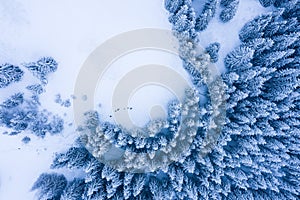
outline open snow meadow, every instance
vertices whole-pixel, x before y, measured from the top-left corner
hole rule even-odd
[[[236,199],[253,200],[300,199],[300,13],[300,1],[296,0],[91,0],[84,1],[75,0],[0,0],[0,200],[153,200],[195,200]]]

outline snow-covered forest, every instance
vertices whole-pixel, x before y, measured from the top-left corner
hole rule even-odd
[[[165,199],[174,200],[229,199],[296,200],[300,198],[300,28],[300,1],[293,0],[131,0],[127,2],[99,1],[67,3],[67,1],[50,1],[44,4],[28,0],[28,4],[15,0],[10,3],[0,2],[0,26],[4,32],[0,47],[0,199],[75,200],[121,199],[160,200]],[[74,87],[81,65],[94,49],[114,35],[128,31],[149,28],[170,30],[176,42],[178,54],[163,58],[151,53],[126,60],[128,62],[151,60],[167,62],[180,74],[188,79],[188,86],[180,100],[169,94],[163,94],[158,98],[150,96],[156,89],[148,90],[138,101],[130,102],[126,108],[113,109],[110,105],[99,104],[96,110],[85,110],[83,124],[75,124],[73,107],[75,101],[88,102],[93,96],[74,96]],[[126,64],[120,64],[119,68],[113,65],[104,78],[103,90],[109,100],[109,83],[116,84],[126,72]],[[164,100],[165,118],[152,119],[135,108],[142,107],[146,112],[153,99]],[[132,113],[142,126],[130,129],[111,120],[114,114],[121,111]],[[157,74],[161,79],[168,78],[168,74]],[[38,19],[44,14],[51,17]]]

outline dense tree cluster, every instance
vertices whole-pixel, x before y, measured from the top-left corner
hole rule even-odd
[[[47,77],[49,73],[52,73],[56,71],[58,66],[58,63],[51,57],[42,57],[42,58],[35,62],[27,63],[22,64],[30,71],[31,71],[33,75],[37,77],[43,84],[47,84]]]
[[[220,14],[220,18],[222,22],[227,22],[231,20],[235,15],[237,11],[239,3],[239,0],[221,0],[220,4],[223,9]]]
[[[188,13],[193,11],[190,7],[190,1],[179,0],[175,1],[165,1],[166,9],[171,12],[171,20],[175,36],[179,39],[180,47],[180,55],[187,70],[198,87],[206,84],[211,93],[209,102],[203,107],[199,107],[196,94],[193,100],[182,106],[181,115],[189,116],[184,122],[186,134],[177,136],[183,142],[189,135],[193,135],[189,149],[185,149],[182,157],[175,153],[176,149],[172,149],[172,157],[181,157],[176,162],[172,162],[167,168],[140,174],[136,173],[120,171],[95,159],[99,154],[90,153],[84,145],[88,141],[84,141],[78,146],[74,146],[64,153],[57,154],[52,165],[53,169],[65,167],[72,169],[82,169],[85,173],[84,179],[75,179],[67,183],[62,175],[52,174],[44,174],[38,179],[33,188],[39,191],[40,197],[68,199],[160,199],[256,199],[298,199],[300,195],[300,74],[299,12],[300,6],[296,1],[261,1],[266,6],[273,3],[279,8],[273,12],[259,16],[246,24],[241,30],[239,36],[242,43],[228,54],[224,60],[227,71],[222,76],[227,88],[227,95],[222,94],[217,88],[223,87],[221,80],[211,80],[207,66],[210,60],[215,58],[212,53],[216,51],[218,45],[213,45],[205,51],[211,55],[202,54],[198,55],[195,50],[197,40],[193,33],[196,26]],[[91,144],[103,141],[107,144],[111,138],[117,139],[119,133],[116,127],[99,130],[97,114],[89,113],[91,120],[86,125],[89,131],[102,132],[109,131],[98,138],[93,138]],[[217,110],[222,101],[222,95],[227,100],[225,124],[221,129],[220,135],[210,133],[218,130],[218,124],[211,123],[213,117],[218,117]],[[207,139],[208,134],[213,137],[218,136],[218,143],[211,144]],[[125,165],[136,164],[135,160],[130,157]],[[186,17],[178,17],[179,10]],[[160,130],[160,126],[156,126],[150,130]],[[175,23],[177,19],[182,20],[179,25]],[[176,142],[177,147],[181,147],[181,142]],[[57,185],[50,185],[57,179]],[[200,109],[196,112],[190,112],[195,109]],[[229,5],[231,1],[223,1]],[[186,19],[192,20],[187,23]],[[205,154],[207,149],[211,150]]]
[[[41,137],[45,137],[46,133],[55,134],[59,133],[63,130],[63,126],[64,122],[61,118],[57,116],[52,114],[46,110],[40,110],[37,104],[32,102],[32,100],[25,99],[24,94],[22,93],[16,93],[3,102],[0,106],[0,126],[6,127],[13,131],[13,134],[22,132],[20,131],[28,130],[37,136]]]
[[[81,127],[82,136],[81,141],[94,157],[106,163],[105,157],[106,153],[111,152],[112,148],[118,148],[120,158],[113,161],[113,166],[119,170],[131,171],[135,170],[146,171],[153,171],[163,166],[170,162],[177,161],[183,151],[190,146],[196,134],[199,123],[199,102],[198,91],[191,89],[186,91],[186,98],[183,103],[182,107],[177,101],[172,101],[169,105],[169,115],[166,122],[162,120],[155,120],[150,122],[145,128],[141,129],[125,130],[121,127],[115,126],[109,123],[100,123],[97,112],[88,112],[86,115],[86,121],[85,125]]]
[[[63,129],[64,121],[58,116],[53,114],[46,110],[41,108],[39,100],[39,96],[45,91],[44,86],[46,79],[48,73],[53,72],[57,69],[57,62],[53,58],[49,57],[43,57],[35,63],[23,64],[38,77],[44,80],[42,84],[35,84],[26,86],[27,91],[19,92],[7,97],[0,105],[0,126],[6,127],[11,131],[10,135],[14,135],[18,134],[22,131],[27,130],[40,137],[45,137],[46,133],[55,134],[60,133]],[[6,86],[13,82],[20,81],[24,73],[19,67],[11,65],[5,64],[0,67],[0,79],[3,80],[0,84],[5,84],[2,86]],[[26,143],[31,140],[26,139],[22,141]]]
[[[241,45],[226,56],[225,63],[229,71],[223,77],[229,87],[227,105],[227,123],[223,132],[224,137],[228,134],[226,145],[222,147],[224,152],[219,154],[226,166],[223,171],[230,181],[231,188],[229,198],[264,199],[297,199],[300,193],[299,180],[300,182],[299,169],[294,166],[299,166],[300,144],[299,123],[300,97],[299,88],[300,84],[299,51],[299,21],[295,18],[288,16],[294,16],[294,8],[289,11],[290,6],[271,13],[262,15],[247,23],[240,32]]]
[[[191,5],[192,4],[191,0],[174,0],[176,1],[171,0],[167,0],[166,2],[165,0],[165,7],[169,12],[170,10],[169,22],[174,25],[173,26],[172,30],[187,37],[195,39],[197,37],[195,29],[196,21],[196,15]]]
[[[167,146],[174,137],[177,132],[180,125],[181,117],[181,107],[180,103],[176,101],[172,101],[169,105],[169,109],[168,120],[155,120],[151,121],[143,128],[131,130],[126,130],[122,127],[106,122],[99,124],[96,133],[95,139],[103,136],[116,146],[124,150],[129,149],[134,152],[139,153],[146,153],[157,150],[164,146]]]
[[[220,47],[220,43],[215,42],[215,43],[210,44],[209,46],[205,48],[205,52],[209,54],[210,56],[210,60],[212,63],[216,63],[218,60],[219,55],[218,54]]]
[[[196,24],[195,29],[198,31],[202,31],[206,29],[209,23],[213,18],[215,16],[217,5],[217,0],[206,0],[205,4],[200,15],[196,17]]]
[[[65,188],[66,188],[67,182],[66,178],[62,175],[61,175],[54,173],[50,174],[44,173],[39,176],[39,177],[32,187],[32,190],[38,190],[38,199],[45,199],[60,200],[60,197]]]
[[[22,78],[24,74],[24,73],[20,68],[20,67],[9,64],[3,64],[5,65],[0,65],[0,89],[6,87],[14,82],[19,82]]]

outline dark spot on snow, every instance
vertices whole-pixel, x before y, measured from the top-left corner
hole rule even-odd
[[[83,95],[82,98],[83,101],[86,101],[87,99],[87,95]]]
[[[31,138],[27,136],[25,136],[22,140],[22,142],[26,144],[30,142],[31,140]]]

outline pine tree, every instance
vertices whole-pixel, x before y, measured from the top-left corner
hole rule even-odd
[[[183,4],[184,2],[184,0],[165,0],[164,3],[165,8],[171,13],[174,14],[178,11]]]
[[[90,154],[87,149],[86,149],[82,147],[72,147],[65,153],[61,153],[56,155],[54,160],[51,166],[52,169],[61,168],[66,166],[67,167],[70,169],[76,168],[80,168],[84,167],[91,158]]]
[[[24,74],[24,72],[17,66],[9,64],[2,64],[4,65],[0,65],[0,88],[4,88],[15,82],[19,82],[22,78]]]
[[[58,66],[58,63],[51,57],[41,57],[37,62],[25,63],[24,65],[27,69],[33,73],[33,75],[37,77],[43,84],[47,84],[47,77],[49,73],[52,73],[56,71]]]
[[[188,4],[185,4],[180,7],[180,8],[176,13],[172,14],[169,16],[169,20],[173,25],[173,32],[174,30],[176,34],[181,34],[186,36],[187,37],[192,38],[192,39],[196,37],[195,28],[195,23],[196,18],[195,13],[191,7],[192,6],[188,6]]]
[[[81,179],[75,178],[75,179],[68,183],[65,189],[62,194],[60,199],[63,200],[82,200],[82,195],[84,191],[85,184],[83,179]]]
[[[275,0],[259,0],[259,2],[260,2],[262,6],[267,7],[268,7],[274,4]]]
[[[249,64],[253,57],[255,51],[252,49],[248,47],[238,47],[233,51],[228,54],[225,58],[224,63],[225,61],[225,66],[230,69],[238,70],[245,69],[251,67],[251,64]]]
[[[295,42],[299,40],[300,35],[299,31],[298,33],[295,33],[285,34],[273,37],[272,40],[274,41],[274,45],[272,46],[272,50],[275,51],[280,51],[285,50],[292,46]]]
[[[207,0],[205,4],[201,14],[196,18],[196,23],[195,27],[196,31],[202,31],[206,29],[208,25],[208,24],[215,15],[216,10],[217,2],[216,0]]]
[[[132,189],[131,184],[134,174],[132,173],[125,173],[124,177],[123,192],[124,199],[129,199],[132,194]]]
[[[132,193],[134,197],[137,197],[142,191],[145,184],[145,180],[146,180],[144,175],[142,174],[137,174],[133,177],[132,188]]]
[[[0,105],[3,108],[7,109],[11,109],[20,105],[23,104],[24,100],[24,93],[17,93],[13,95],[6,100],[1,104]]]
[[[239,37],[242,42],[247,42],[252,39],[259,38],[263,36],[265,27],[266,27],[271,20],[272,18],[272,13],[270,13],[268,14],[262,15],[247,23],[246,24],[241,30],[239,34]]]
[[[254,55],[254,57],[258,56],[260,54],[266,50],[272,49],[270,48],[273,46],[274,42],[272,39],[266,38],[257,38],[252,40],[251,40],[243,44],[243,46],[250,48],[254,50],[255,50]]]
[[[212,63],[216,63],[218,60],[218,56],[219,58],[218,52],[220,48],[220,43],[216,42],[209,45],[209,46],[205,48],[205,50],[210,56],[211,61]]]
[[[166,197],[164,195],[161,184],[160,183],[156,178],[153,178],[150,180],[149,187],[152,194],[152,199],[155,200],[165,199]]]
[[[223,7],[225,8],[221,11],[220,16],[221,21],[225,23],[226,22],[230,21],[235,15],[237,11],[239,3],[239,0],[233,0],[235,1],[229,0],[231,1],[221,1],[221,5],[225,6]]]
[[[42,200],[43,199],[48,199],[59,200],[67,184],[67,181],[64,175],[60,175],[55,173],[50,174],[44,173],[42,174],[41,174],[32,187],[31,191],[32,190],[38,190],[38,199]]]
[[[105,188],[105,181],[101,179],[101,178],[97,176],[92,181],[85,184],[85,188],[84,192],[82,196],[83,196],[83,200],[87,200],[96,199],[103,200],[107,199],[107,194]]]
[[[180,13],[181,10],[177,13],[181,15],[177,16],[176,15],[176,20],[174,25],[174,29],[179,32],[182,32],[187,30],[191,27],[188,26],[190,26],[189,22],[190,22],[187,17],[186,15]],[[183,9],[188,7],[184,6],[183,5]]]

